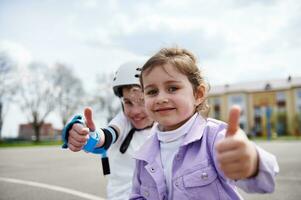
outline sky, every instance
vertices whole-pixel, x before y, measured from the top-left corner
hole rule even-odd
[[[211,85],[217,85],[269,79],[282,79],[290,76],[301,76],[301,1],[297,0],[229,0],[225,1],[215,0],[188,0],[184,1],[166,0],[161,1],[115,0],[100,1],[94,0],[26,0],[0,0],[0,50],[8,51],[13,58],[17,60],[20,67],[26,67],[30,62],[37,61],[52,65],[58,62],[68,64],[83,81],[88,90],[95,84],[95,76],[104,73],[112,73],[124,62],[135,59],[146,59],[163,47],[179,46],[189,49],[196,55],[201,69]],[[19,111],[13,104],[4,122],[3,132],[4,136],[16,136],[18,123],[27,122],[22,113],[15,115]]]

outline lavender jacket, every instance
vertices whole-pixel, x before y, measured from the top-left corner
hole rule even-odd
[[[172,175],[172,191],[172,199],[177,200],[195,199],[214,200],[220,199],[223,200],[230,199],[228,200],[243,199],[238,193],[236,186],[250,193],[269,193],[274,191],[275,185],[275,175],[279,172],[279,168],[275,156],[256,146],[259,157],[259,172],[256,177],[237,181],[231,180],[225,177],[222,171],[218,168],[218,164],[214,147],[216,142],[224,138],[227,126],[226,124],[220,121],[209,118],[205,119],[198,115],[185,137],[183,142],[173,160]],[[161,162],[160,151],[160,144],[155,133],[146,143],[135,156],[136,162],[136,168],[133,179],[132,193],[130,199],[168,200],[167,187]],[[152,131],[157,130],[154,127]]]

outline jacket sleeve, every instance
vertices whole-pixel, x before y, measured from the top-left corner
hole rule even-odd
[[[139,162],[140,161],[136,160],[136,165],[133,177],[132,184],[132,191],[130,196],[130,200],[145,200],[145,199],[140,193],[141,190],[140,189],[141,183],[139,177]]]
[[[247,179],[235,181],[235,184],[246,192],[251,193],[270,193],[274,191],[275,187],[275,177],[279,172],[279,167],[275,156],[256,145],[256,149],[259,156],[259,169],[258,174],[254,177]]]

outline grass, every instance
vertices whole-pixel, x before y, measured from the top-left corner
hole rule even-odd
[[[273,136],[270,140],[269,138],[269,141],[297,141],[301,140],[301,136],[276,136],[278,137]],[[248,139],[250,139],[256,141],[268,141],[268,140],[267,136],[262,136],[264,137],[253,137]]]
[[[41,141],[39,142],[22,140],[14,139],[10,139],[8,140],[0,140],[0,148],[15,147],[31,147],[50,146],[58,146],[62,145],[62,141]],[[279,137],[274,137],[270,140],[269,141],[297,141],[301,140],[301,136],[277,136]],[[267,137],[252,137],[251,140],[256,141],[268,141],[268,140]]]
[[[15,140],[1,140],[0,143],[0,148],[13,147],[32,147],[49,146],[57,146],[62,145],[62,141],[43,141],[37,142],[33,141]]]

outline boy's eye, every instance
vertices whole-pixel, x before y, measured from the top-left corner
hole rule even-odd
[[[124,104],[127,105],[132,105],[132,102],[130,101],[124,101]]]

